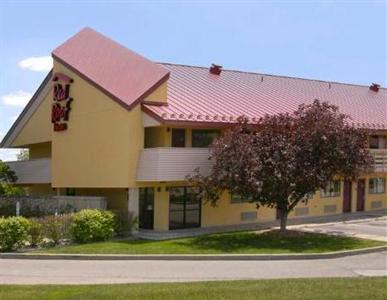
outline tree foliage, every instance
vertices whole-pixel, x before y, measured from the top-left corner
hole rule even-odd
[[[20,161],[28,160],[29,158],[29,150],[27,149],[21,149],[19,153],[17,155],[17,160]]]
[[[211,173],[207,176],[200,175],[199,170],[188,179],[197,188],[199,197],[208,200],[215,206],[221,194],[225,189],[234,194],[238,194],[247,199],[252,199],[258,206],[265,206],[279,209],[281,216],[281,229],[286,230],[287,214],[301,201],[306,202],[315,191],[326,186],[331,179],[338,178],[348,179],[357,177],[361,172],[370,167],[372,159],[367,148],[367,131],[349,125],[349,118],[339,112],[337,107],[324,102],[316,100],[310,105],[302,105],[293,113],[283,113],[275,115],[268,115],[260,119],[258,123],[253,125],[249,124],[246,118],[240,118],[238,123],[215,141],[212,146],[212,153],[210,158],[214,163]]]
[[[11,170],[9,166],[2,161],[0,159],[0,195],[7,196],[11,196],[22,195],[24,194],[24,190],[22,188],[13,186],[12,183],[16,182],[17,178],[17,177],[13,170]]]
[[[1,160],[0,161],[0,182],[4,182],[9,183],[15,182],[17,179],[17,177],[13,170],[11,170],[9,166]]]

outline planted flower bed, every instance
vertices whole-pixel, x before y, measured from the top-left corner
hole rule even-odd
[[[0,252],[6,252],[32,248],[46,248],[61,245],[69,244],[74,241],[79,243],[95,241],[102,241],[110,239],[117,235],[123,235],[129,231],[129,222],[125,221],[122,216],[117,215],[110,211],[94,209],[86,209],[76,213],[54,216],[54,215],[28,219],[24,217],[0,217]]]

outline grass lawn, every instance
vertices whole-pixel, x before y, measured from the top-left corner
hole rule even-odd
[[[197,299],[201,300],[228,299],[261,299],[272,300],[323,299],[370,299],[374,300],[387,299],[387,277],[367,278],[339,278],[317,279],[287,279],[252,281],[234,281],[187,283],[167,283],[104,285],[75,285],[71,286],[47,285],[40,285],[18,286],[6,285],[0,286],[0,299],[27,299],[32,300],[39,299],[129,299],[133,300],[138,299],[179,300],[183,299],[192,300]]]
[[[343,250],[348,250],[385,245],[386,243],[377,241],[312,233],[306,233],[293,231],[289,231],[287,235],[283,235],[276,231],[270,231],[258,234],[253,232],[238,232],[207,235],[203,236],[161,241],[133,240],[117,241],[111,241],[59,247],[37,251],[41,253],[61,253],[84,254],[223,254],[227,253],[242,254],[269,254],[292,253],[319,253]]]

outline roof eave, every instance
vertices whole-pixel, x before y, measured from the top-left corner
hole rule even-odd
[[[0,148],[12,148],[11,144],[14,140],[10,141],[10,138],[15,131],[22,120],[30,109],[31,107],[38,98],[40,94],[48,83],[50,82],[52,75],[53,70],[50,70],[50,71],[46,76],[32,97],[16,120],[12,125],[11,127],[0,143]]]
[[[63,65],[71,71],[96,88],[127,110],[132,110],[138,103],[142,101],[166,81],[169,80],[170,72],[166,73],[161,79],[152,86],[144,93],[129,105],[119,98],[95,82],[77,69],[73,67],[62,59],[53,53],[52,52],[52,57]]]

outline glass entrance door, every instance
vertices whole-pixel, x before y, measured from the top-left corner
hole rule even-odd
[[[154,189],[152,188],[140,188],[139,191],[139,228],[144,229],[153,229],[154,223]]]
[[[200,227],[201,211],[201,201],[196,198],[191,187],[173,187],[169,189],[170,193],[169,221],[169,230],[177,229],[188,228]]]

